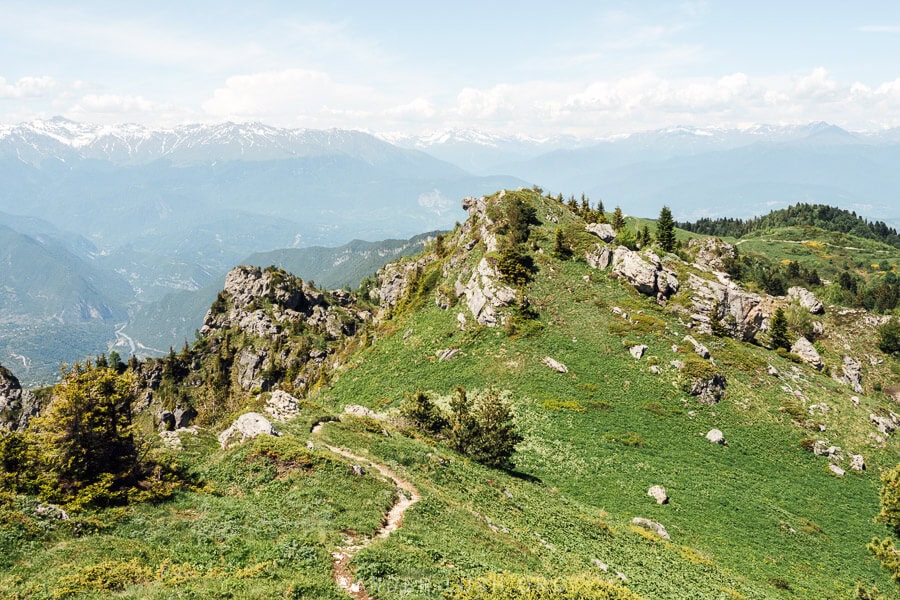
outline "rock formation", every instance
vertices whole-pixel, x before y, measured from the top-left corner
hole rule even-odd
[[[0,364],[0,431],[20,431],[25,429],[31,419],[39,414],[41,409],[40,403],[34,394],[27,390],[23,390],[18,379],[11,372]]]

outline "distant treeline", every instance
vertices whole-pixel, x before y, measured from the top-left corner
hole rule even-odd
[[[824,205],[801,203],[790,207],[774,211],[766,215],[745,220],[732,218],[709,219],[704,218],[694,222],[677,223],[677,227],[696,233],[721,237],[742,237],[752,232],[772,228],[799,226],[814,226],[824,230],[840,232],[878,241],[900,248],[900,237],[895,229],[880,221],[870,222],[856,215],[856,213],[835,207]]]

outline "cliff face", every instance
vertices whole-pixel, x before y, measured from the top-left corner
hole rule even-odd
[[[26,428],[30,420],[40,412],[40,403],[35,395],[31,391],[23,390],[18,379],[6,368],[0,365],[0,431],[19,431]]]

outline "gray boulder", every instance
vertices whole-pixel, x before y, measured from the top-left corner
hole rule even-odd
[[[568,369],[566,365],[546,355],[542,360],[542,364],[558,372],[563,374],[568,373]]]
[[[727,443],[724,434],[720,430],[716,429],[712,429],[705,436],[708,441],[712,443],[723,445],[727,445]]]
[[[844,469],[834,464],[829,464],[828,468],[831,473],[838,477],[844,477],[845,473]]]
[[[863,393],[861,369],[861,362],[857,359],[845,355],[842,360],[840,374],[836,369],[833,375],[834,379],[851,387],[852,390],[857,393]]]
[[[667,504],[669,500],[666,490],[663,486],[655,485],[650,487],[647,493],[647,495],[655,499],[658,504]]]
[[[595,244],[591,249],[587,251],[585,256],[587,264],[594,269],[606,269],[610,266],[612,259],[612,253],[609,246],[602,244]]]
[[[275,390],[266,401],[265,410],[275,421],[284,421],[296,417],[300,412],[300,401],[293,396],[282,390]]]
[[[630,250],[624,246],[620,246],[613,251],[612,271],[625,279],[639,291],[643,294],[655,297],[661,302],[679,290],[679,283],[674,271],[664,268],[658,256],[649,250],[642,253]]]
[[[850,469],[858,471],[862,471],[866,469],[865,461],[862,455],[858,455],[850,454],[851,461],[850,462]]]
[[[734,246],[723,241],[713,238],[693,238],[688,241],[687,249],[688,253],[693,255],[694,259],[694,264],[702,269],[720,272],[724,271],[726,267],[726,261],[730,259],[733,260],[737,258],[737,253]]]
[[[259,413],[251,412],[242,415],[228,428],[219,434],[218,440],[222,448],[226,449],[243,442],[261,435],[279,436],[279,433],[268,419]]]
[[[629,349],[630,354],[636,359],[641,359],[644,354],[648,348],[646,345],[641,344],[633,346]]]
[[[612,226],[606,223],[592,223],[585,226],[586,231],[600,238],[604,242],[610,242],[614,240],[616,236],[616,231]]]
[[[797,286],[788,289],[788,297],[797,300],[802,307],[806,309],[812,314],[823,314],[825,310],[823,303],[811,292],[805,288]]]
[[[684,337],[684,341],[686,341],[692,344],[695,353],[704,359],[710,359],[710,353],[707,347],[706,347],[691,336],[688,335]]]
[[[687,285],[691,292],[692,311],[691,318],[697,330],[703,333],[711,333],[711,323],[713,317],[717,318],[729,335],[743,341],[753,341],[763,325],[766,316],[763,298],[759,295],[745,291],[741,287],[725,278],[715,280],[705,279],[693,274],[689,274]]]
[[[822,370],[824,364],[818,352],[810,341],[804,337],[800,337],[791,347],[790,352],[795,354],[801,358],[804,362],[818,370]]]

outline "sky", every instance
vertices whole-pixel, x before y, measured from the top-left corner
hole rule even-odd
[[[116,1],[42,2],[0,0],[0,125],[59,115],[78,121],[98,124],[137,123],[161,128],[192,122],[257,121],[281,127],[342,128],[413,134],[452,128],[543,138],[562,134],[591,137],[673,126],[740,127],[758,123],[789,124],[827,121],[852,130],[876,130],[900,125],[900,1],[715,1],[569,2],[565,1],[341,2]]]

